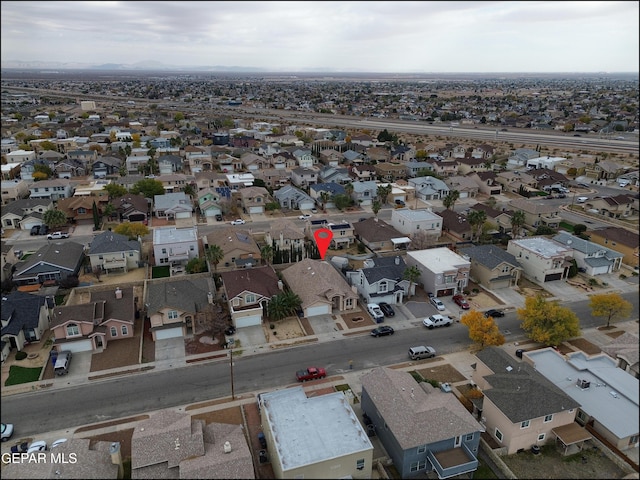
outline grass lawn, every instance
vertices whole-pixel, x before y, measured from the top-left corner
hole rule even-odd
[[[574,226],[575,225],[562,221],[564,222],[560,222],[560,227],[571,233],[573,232]]]
[[[5,381],[5,386],[8,386],[26,383],[38,381],[42,367],[32,368],[27,368],[14,365],[10,367],[9,376],[6,382]]]
[[[169,266],[156,266],[152,267],[152,278],[166,278],[170,276]]]

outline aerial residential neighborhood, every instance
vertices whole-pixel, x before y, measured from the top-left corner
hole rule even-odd
[[[605,459],[620,476],[638,471],[638,242],[638,78],[567,78],[443,80],[437,84],[381,79],[390,96],[353,95],[373,84],[367,79],[308,81],[309,93],[297,91],[306,80],[287,79],[274,83],[257,77],[196,79],[141,75],[104,82],[89,75],[65,77],[9,70],[2,78],[2,357],[3,452],[21,453],[21,447],[77,454],[83,461],[63,467],[70,478],[468,478],[492,464],[507,476],[523,467],[509,461],[551,454]],[[51,396],[52,412],[69,385],[83,390],[89,405],[83,412],[11,417],[22,399]],[[2,478],[59,478],[54,467],[4,461]],[[550,314],[569,325],[558,330],[543,323]],[[325,252],[316,241],[318,231],[331,232]],[[392,122],[362,126],[361,118]],[[489,89],[492,95],[474,95],[474,89]],[[535,315],[544,326],[528,326]]]

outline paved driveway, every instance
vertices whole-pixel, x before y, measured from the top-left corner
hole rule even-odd
[[[185,360],[185,345],[183,337],[158,340],[155,343],[155,362],[166,361],[170,361]]]
[[[335,323],[334,318],[330,315],[317,315],[319,316],[308,317],[308,320],[315,334],[319,334],[334,333],[338,330]]]

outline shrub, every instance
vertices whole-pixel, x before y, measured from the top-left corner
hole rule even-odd
[[[16,360],[21,360],[26,358],[27,357],[27,353],[23,351],[18,351],[15,356]]]

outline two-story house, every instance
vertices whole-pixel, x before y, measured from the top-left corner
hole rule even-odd
[[[586,233],[590,238],[590,240],[598,244],[609,248],[623,254],[623,263],[635,268],[639,267],[640,253],[640,235],[636,233],[621,227],[613,227],[612,226],[594,230],[590,230]]]
[[[251,214],[264,213],[266,204],[270,202],[270,196],[268,190],[263,187],[250,186],[239,190],[238,194],[240,198],[240,203],[244,212]]]
[[[261,256],[260,249],[255,241],[248,231],[234,227],[230,227],[220,230],[215,230],[202,238],[205,250],[214,245],[219,246],[223,252],[223,257],[214,269],[221,269],[246,268],[255,266],[261,264]]]
[[[356,181],[352,183],[353,187],[352,197],[354,201],[358,204],[362,206],[368,206],[372,204],[377,195],[377,190],[378,186],[375,181],[370,180],[368,181]]]
[[[337,223],[328,222],[326,219],[317,220],[313,220],[308,221],[305,227],[305,234],[311,241],[315,241],[314,238],[315,231],[321,229],[329,229],[332,231],[333,235],[329,248],[334,249],[341,249],[347,247],[355,242],[355,234],[353,225],[345,220]]]
[[[15,179],[11,180],[2,180],[0,183],[2,206],[17,200],[29,197],[29,188],[26,182],[21,179]]]
[[[525,225],[534,229],[540,226],[547,226],[556,229],[558,228],[562,219],[559,213],[559,206],[555,205],[550,205],[542,201],[534,201],[522,198],[510,200],[509,205],[511,210],[516,211],[521,210],[525,216]]]
[[[399,256],[393,257],[375,257],[364,261],[362,268],[347,272],[347,278],[350,284],[356,288],[366,303],[377,303],[384,302],[395,305],[400,305],[405,297],[411,297],[415,292],[415,285],[404,278],[404,272],[408,268],[403,258]]]
[[[307,167],[296,167],[291,172],[291,181],[294,185],[298,187],[305,188],[318,182],[318,170],[313,168]]]
[[[111,231],[105,231],[94,237],[87,253],[92,269],[99,269],[104,272],[108,273],[117,272],[127,272],[132,269],[139,268],[141,260],[141,245],[139,241],[135,240],[129,240],[126,236],[115,233]]]
[[[553,240],[573,249],[573,257],[579,269],[583,269],[590,276],[613,273],[620,270],[622,264],[623,254],[601,245],[562,231],[553,237]]]
[[[287,250],[301,252],[304,256],[305,252],[304,246],[305,244],[305,236],[304,231],[291,221],[286,219],[277,219],[271,222],[269,228],[265,233],[265,243],[273,247],[282,251]]]
[[[168,265],[177,272],[181,268],[191,259],[199,257],[198,240],[196,227],[192,227],[178,228],[174,226],[168,226],[166,227],[156,227],[153,231],[153,249],[155,265]]]
[[[15,291],[2,295],[1,326],[0,337],[2,341],[1,359],[3,363],[13,348],[20,352],[26,344],[40,341],[44,332],[49,328],[50,309],[55,305],[53,297],[47,297],[19,291]]]
[[[419,177],[408,179],[409,185],[414,187],[416,197],[422,200],[441,200],[448,194],[450,190],[446,183],[439,179],[431,176],[426,176],[424,177]]]
[[[32,183],[29,188],[30,192],[30,198],[42,198],[54,200],[58,200],[71,197],[74,192],[74,187],[72,183],[69,179],[52,179],[48,180],[44,180]]]
[[[412,251],[407,252],[406,262],[409,267],[416,266],[421,273],[420,282],[425,292],[432,292],[436,297],[454,295],[463,292],[467,287],[469,279],[470,269],[471,262],[448,248],[447,247],[429,249]]]
[[[469,259],[471,263],[470,274],[471,278],[477,283],[490,290],[512,287],[517,285],[522,272],[522,268],[519,263],[513,255],[494,245],[479,245],[475,246],[462,247],[458,251],[459,254]]]
[[[589,200],[585,203],[585,208],[589,210],[597,210],[600,214],[610,218],[625,218],[638,213],[638,200],[629,194],[621,194],[621,195],[601,197],[597,197]]]
[[[405,235],[412,235],[418,232],[426,232],[425,234],[434,239],[438,239],[442,233],[443,222],[442,217],[427,209],[411,209],[404,208],[393,210],[391,216],[391,224],[396,230]]]
[[[573,249],[555,241],[544,237],[529,237],[516,240],[510,240],[507,246],[507,252],[514,256],[523,268],[523,273],[525,277],[539,284],[549,281],[562,280],[567,278],[569,269],[573,255]]]

